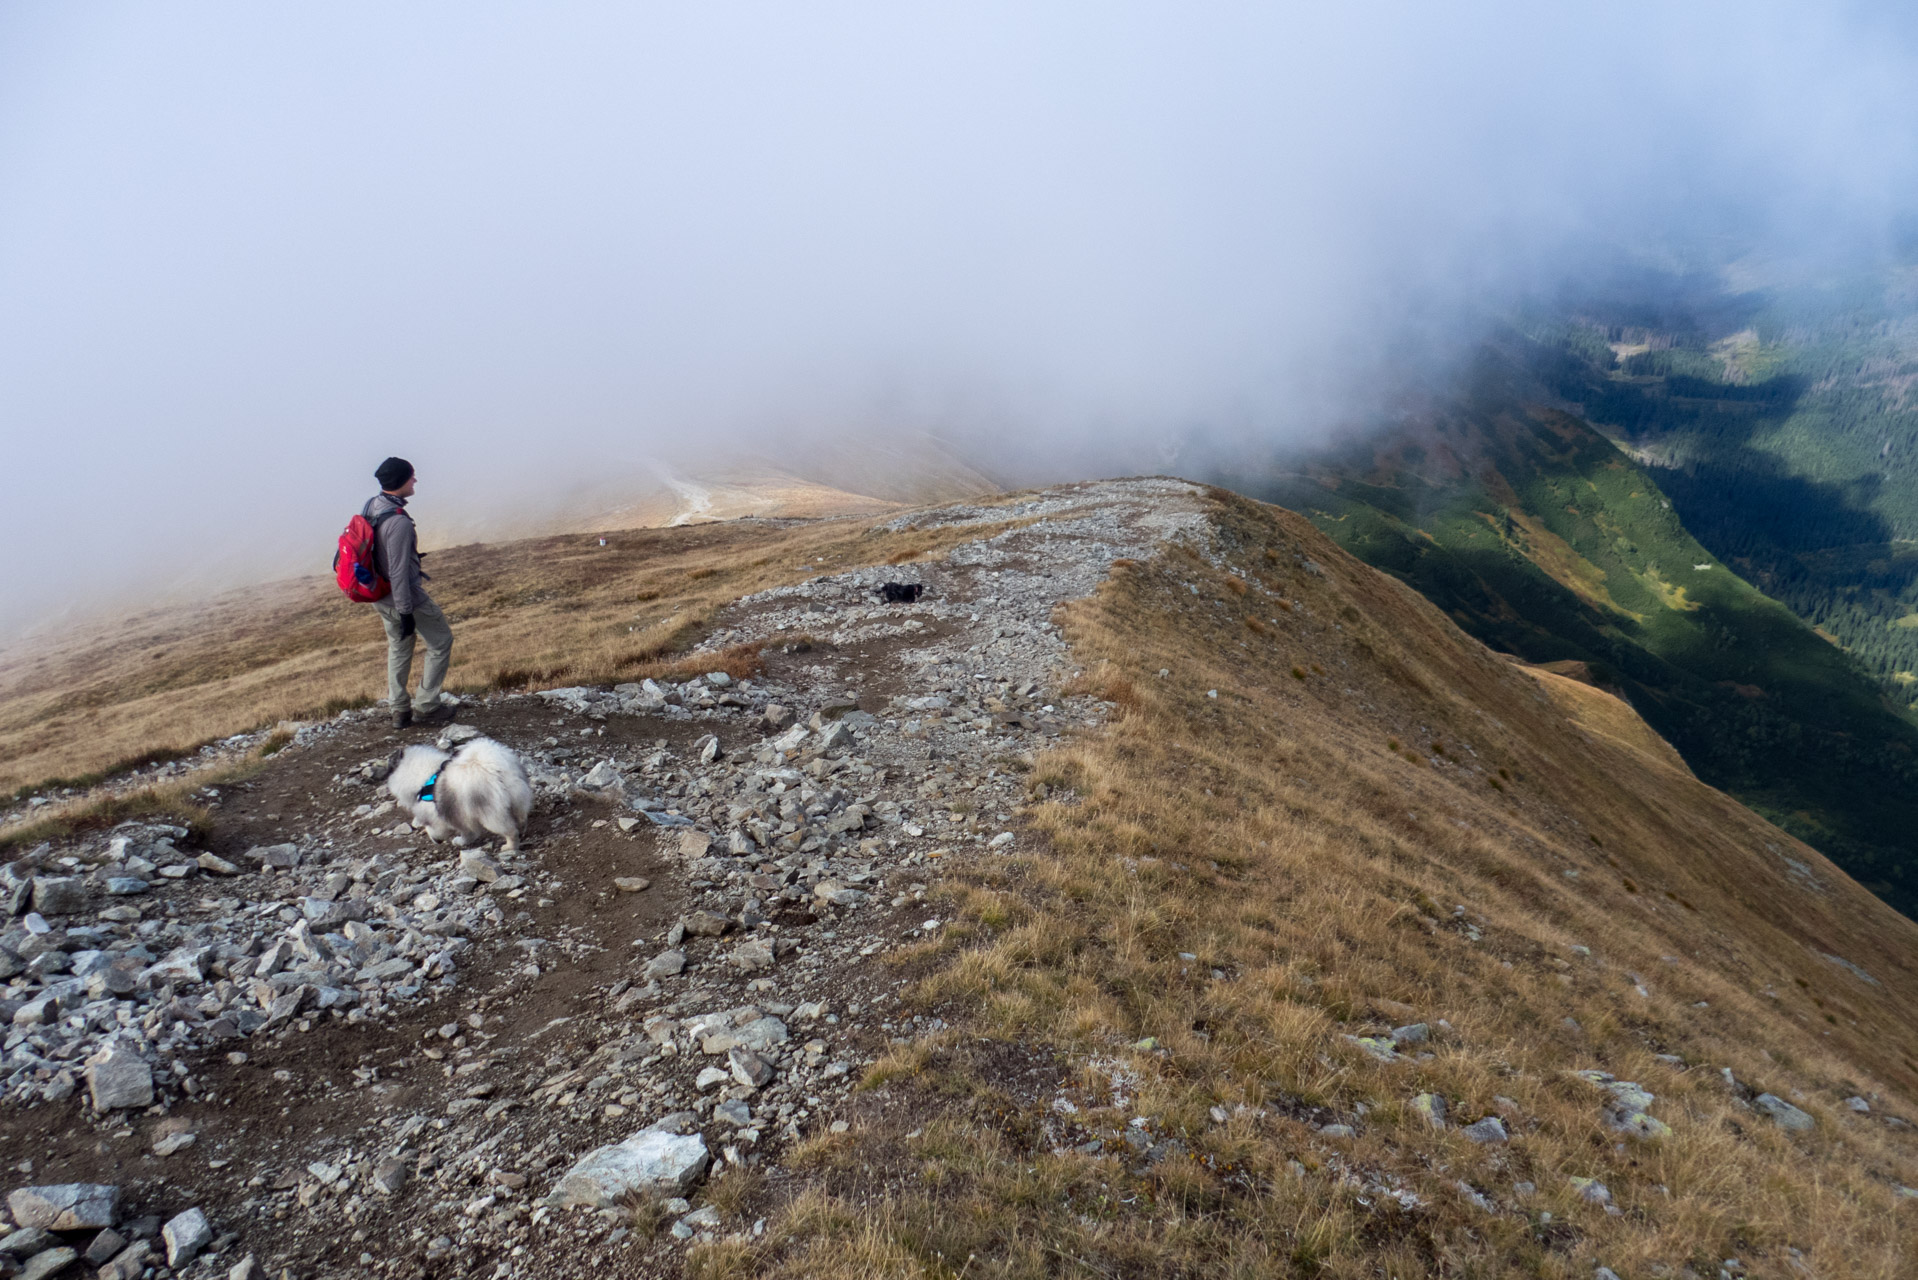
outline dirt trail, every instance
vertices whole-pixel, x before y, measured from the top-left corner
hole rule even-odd
[[[1198,490],[1178,482],[1132,480],[899,516],[890,527],[1023,526],[959,545],[940,562],[853,570],[745,599],[720,618],[704,646],[761,645],[765,668],[749,680],[552,690],[466,704],[453,737],[483,732],[522,752],[539,796],[521,854],[468,855],[428,843],[389,808],[378,780],[389,751],[430,732],[395,733],[364,711],[308,728],[257,777],[214,796],[214,830],[202,845],[147,823],[38,850],[14,877],[67,882],[66,914],[23,915],[1,935],[7,1039],[0,1134],[8,1187],[92,1180],[121,1186],[130,1239],[190,1206],[204,1209],[217,1238],[182,1274],[221,1274],[246,1255],[295,1275],[438,1275],[677,1274],[686,1240],[756,1230],[765,1207],[797,1185],[784,1152],[852,1116],[862,1068],[892,1044],[940,1030],[938,1018],[898,1013],[886,953],[943,927],[930,908],[944,866],[1016,840],[1023,769],[1050,740],[1100,725],[1107,707],[1061,690],[1073,673],[1051,610],[1094,589],[1116,557],[1138,557],[1201,526]],[[700,1136],[712,1166],[682,1202],[647,1212],[542,1205],[558,1176],[589,1150],[653,1126]],[[152,1071],[155,1105],[94,1111],[87,1061],[111,1043]],[[882,606],[872,588],[891,579],[925,584],[919,604]]]

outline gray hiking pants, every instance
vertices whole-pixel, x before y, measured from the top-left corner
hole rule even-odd
[[[401,638],[400,614],[389,601],[376,602],[374,606],[382,620],[388,642],[388,704],[396,710],[406,704],[406,690],[417,639],[425,642],[427,653],[420,683],[413,701],[414,712],[422,714],[432,711],[440,703],[442,686],[449,666],[453,640],[450,626],[438,606],[428,598],[419,603],[413,613],[416,635]]]

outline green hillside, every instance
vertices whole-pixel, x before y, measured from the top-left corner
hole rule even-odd
[[[1661,303],[1594,301],[1534,326],[1527,364],[1547,390],[1647,464],[1698,541],[1835,639],[1905,702],[1918,701],[1918,460],[1918,273],[1900,267],[1829,284],[1731,292],[1708,281],[1653,281],[1641,290]]]
[[[1529,405],[1534,349],[1517,341],[1482,359],[1474,388],[1449,407],[1380,437],[1258,476],[1233,475],[1232,487],[1304,512],[1348,550],[1412,584],[1478,639],[1533,662],[1583,661],[1592,679],[1624,695],[1704,778],[1827,853],[1858,879],[1908,915],[1918,913],[1918,728],[1887,700],[1870,673],[1699,545],[1653,477],[1587,423],[1565,412]]]

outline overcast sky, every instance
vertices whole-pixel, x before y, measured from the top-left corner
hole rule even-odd
[[[1807,3],[921,4],[80,4],[0,5],[0,421],[11,548],[0,562],[0,629],[47,622],[69,607],[325,567],[337,529],[372,489],[371,467],[393,451],[421,467],[420,521],[516,510],[664,456],[701,465],[762,438],[931,428],[967,441],[1008,474],[1061,476],[1145,467],[1193,430],[1285,443],[1358,410],[1383,375],[1439,354],[1517,292],[1610,253],[1653,254],[1704,244],[1868,246],[1912,199],[1918,91],[1912,27],[1893,10]]]

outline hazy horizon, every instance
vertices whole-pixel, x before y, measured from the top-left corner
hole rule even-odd
[[[0,634],[82,608],[318,570],[389,452],[421,467],[421,525],[522,520],[590,482],[824,441],[930,432],[991,473],[1022,481],[1160,468],[1201,440],[1280,449],[1366,415],[1387,391],[1432,378],[1519,298],[1618,263],[1710,266],[1741,254],[1870,260],[1912,207],[1918,59],[1912,20],[1889,6],[1476,4],[1446,7],[1095,6],[511,6],[14,5],[0,19],[0,421],[7,422],[17,546],[0,589]]]

